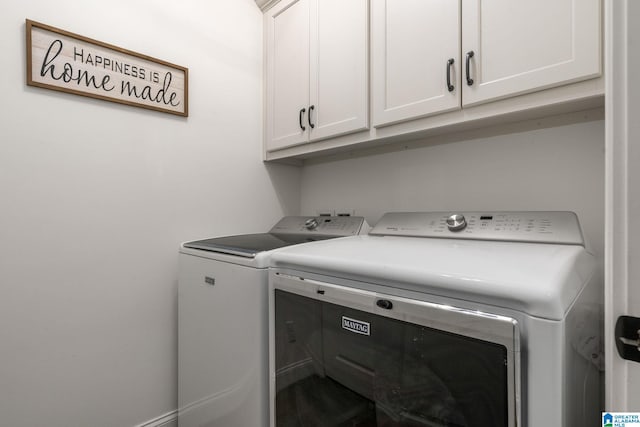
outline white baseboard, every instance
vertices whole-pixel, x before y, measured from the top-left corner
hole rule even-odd
[[[136,427],[178,427],[178,414],[177,409],[173,411],[156,418],[135,426]]]

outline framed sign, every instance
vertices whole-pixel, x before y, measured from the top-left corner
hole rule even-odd
[[[188,69],[174,64],[81,36],[26,19],[27,54],[27,85],[55,90],[188,117]]]

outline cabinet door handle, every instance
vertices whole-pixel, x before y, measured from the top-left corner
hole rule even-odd
[[[303,108],[299,111],[299,125],[302,131],[305,131],[306,129],[306,128],[303,124],[303,116],[307,109]]]
[[[447,77],[447,88],[449,92],[452,92],[455,88],[451,83],[451,68],[454,63],[455,62],[453,58],[450,58],[447,62],[446,79]]]
[[[315,107],[316,106],[312,105],[309,107],[308,120],[309,125],[312,129],[316,127],[315,126],[312,122],[311,119],[311,114]]]
[[[474,51],[468,51],[466,55],[466,78],[468,86],[469,86],[473,85],[474,81],[470,76],[470,59],[474,57]]]

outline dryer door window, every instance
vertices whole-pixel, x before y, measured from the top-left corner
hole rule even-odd
[[[355,373],[352,366],[341,366],[339,361],[331,359],[328,371],[337,378],[327,375],[327,365],[325,361],[325,345],[332,350],[331,337],[324,337],[323,324],[323,302],[282,291],[276,290],[275,301],[276,308],[275,317],[275,410],[276,426],[288,427],[335,426],[375,426],[375,406],[371,398],[373,371],[359,363]],[[341,375],[345,368],[349,370],[347,375]],[[344,349],[350,354],[349,349]]]
[[[334,286],[315,296],[310,293],[275,289],[275,426],[400,426],[405,427],[420,426],[515,427],[515,352],[511,344],[480,339],[474,336],[392,318],[380,313],[375,304],[380,295],[369,293],[364,298],[372,298],[371,311],[361,310],[368,304],[363,300],[354,304],[357,308],[334,303],[339,299]],[[396,316],[421,320],[409,310],[395,311]],[[406,301],[397,298],[391,302],[394,307],[403,308]],[[417,302],[418,312],[430,311]],[[353,293],[350,289],[346,300],[353,302]],[[435,317],[435,324],[449,316]],[[460,331],[460,325],[447,328]],[[467,317],[465,324],[472,327]]]

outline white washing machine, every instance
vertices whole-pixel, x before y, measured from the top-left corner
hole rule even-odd
[[[367,426],[564,427],[601,425],[601,334],[603,287],[594,256],[586,250],[577,217],[571,212],[470,212],[454,215],[437,213],[387,213],[369,234],[279,250],[271,257],[270,286],[270,397],[272,426]]]
[[[280,248],[312,241],[354,235],[369,229],[362,217],[284,217],[267,233],[227,236],[185,243],[180,248],[178,298],[179,311],[178,328],[178,422],[180,427],[258,427],[268,425],[268,397],[267,362],[268,358],[267,271],[270,254]]]

